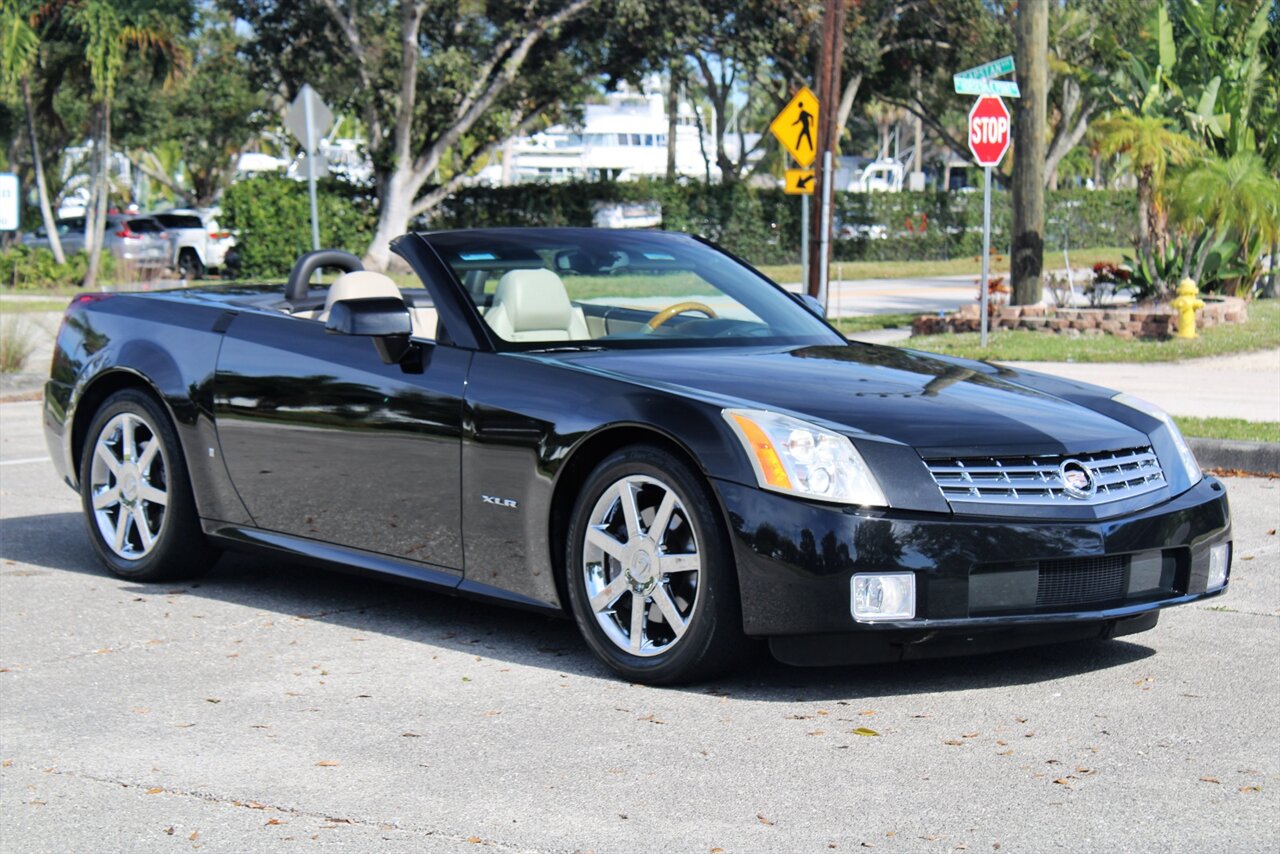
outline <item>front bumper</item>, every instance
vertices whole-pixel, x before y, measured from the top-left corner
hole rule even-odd
[[[1124,516],[1096,521],[996,518],[893,511],[873,512],[813,503],[718,479],[714,484],[726,511],[738,571],[746,633],[770,638],[776,655],[793,663],[877,660],[950,653],[955,640],[961,650],[999,649],[1072,637],[1114,636],[1152,627],[1158,609],[1218,595],[1226,588],[1207,591],[1210,546],[1230,540],[1230,520],[1225,488],[1208,476],[1196,486],[1167,501]],[[1155,552],[1162,554],[1170,567],[1159,590],[1076,605],[1064,600],[1041,606],[1033,599],[1022,604],[986,602],[990,573],[1060,564],[1065,559],[1120,558]],[[916,575],[916,618],[875,624],[854,622],[850,607],[850,579],[855,572],[910,571]]]

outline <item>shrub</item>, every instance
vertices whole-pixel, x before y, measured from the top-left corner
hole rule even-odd
[[[80,286],[87,270],[88,254],[80,251],[68,257],[66,263],[58,265],[50,249],[16,244],[0,256],[0,286],[21,290],[48,290],[67,289]],[[108,252],[103,252],[100,278],[102,282],[112,281],[115,272],[114,257]]]
[[[311,250],[310,209],[306,183],[293,180],[281,175],[265,175],[237,183],[228,188],[222,199],[222,224],[237,233],[237,248],[240,254],[242,275],[249,277],[281,277],[286,275],[299,255]],[[326,179],[318,182],[317,201],[322,247],[343,249],[361,256],[370,244],[376,223],[373,201],[364,190],[336,180]]]

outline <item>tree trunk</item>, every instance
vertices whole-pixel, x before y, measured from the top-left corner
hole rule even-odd
[[[43,223],[48,237],[50,249],[57,264],[65,264],[66,260],[49,198],[34,118],[34,109],[31,96],[28,76],[24,76],[20,83],[30,139],[34,175]]]
[[[392,253],[389,245],[391,240],[406,233],[412,213],[413,202],[419,187],[414,184],[407,168],[398,166],[381,184],[378,224],[370,246],[363,260],[366,269],[381,271],[386,270],[392,263]]]
[[[1022,96],[1014,102],[1014,162],[1013,167],[1011,273],[1012,286],[1011,305],[1037,304],[1042,299],[1042,282],[1044,239],[1044,189],[1046,141],[1048,25],[1048,0],[1023,0],[1018,7],[1016,25],[1016,50],[1017,80]]]
[[[667,101],[668,127],[666,159],[666,176],[669,181],[674,181],[677,176],[677,148],[678,130],[679,86],[678,76],[673,61],[669,71]]]
[[[1152,217],[1152,196],[1151,177],[1144,169],[1137,176],[1138,214],[1138,244],[1140,252],[1147,253],[1152,249],[1152,237],[1154,231]]]
[[[88,266],[83,283],[85,289],[96,289],[101,266],[101,255],[104,241],[105,221],[108,206],[109,188],[109,166],[111,115],[110,98],[103,103],[102,110],[101,137],[99,158],[100,162],[97,178],[99,186],[95,202],[93,247],[89,252]],[[86,246],[89,241],[86,234]]]
[[[97,195],[99,188],[98,176],[101,170],[100,154],[101,150],[101,113],[99,104],[94,103],[91,108],[90,127],[91,145],[89,161],[88,199],[85,206],[84,229],[84,251],[91,255],[98,240],[99,231],[95,226],[97,215]]]

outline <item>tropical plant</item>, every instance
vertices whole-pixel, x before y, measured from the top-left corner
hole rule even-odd
[[[1280,180],[1270,174],[1258,153],[1245,151],[1226,159],[1210,157],[1170,177],[1169,188],[1171,220],[1188,235],[1200,234],[1194,256],[1194,266],[1188,274],[1203,285],[1202,277],[1214,251],[1218,252],[1223,272],[1238,255],[1239,264],[1229,267],[1243,278],[1241,291],[1249,292],[1262,276],[1261,259],[1268,246],[1280,238]],[[1227,278],[1221,272],[1217,278]]]
[[[0,373],[15,373],[23,370],[28,359],[38,346],[37,331],[32,325],[15,315],[8,315],[0,319]]]
[[[1124,155],[1136,178],[1139,205],[1138,254],[1145,257],[1153,252],[1163,253],[1165,246],[1165,206],[1162,190],[1168,167],[1187,163],[1199,150],[1197,143],[1186,135],[1171,128],[1172,120],[1160,116],[1136,115],[1130,112],[1120,112],[1096,123],[1091,130],[1099,150],[1105,156]]]
[[[66,261],[51,207],[35,120],[35,110],[31,94],[30,77],[38,62],[40,49],[40,37],[30,24],[31,10],[17,0],[4,0],[0,10],[0,96],[11,97],[17,90],[21,95],[31,150],[34,175],[42,218],[52,254],[60,265]]]

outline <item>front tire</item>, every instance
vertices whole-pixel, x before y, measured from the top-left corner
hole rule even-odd
[[[680,459],[658,447],[634,446],[617,452],[599,464],[590,475],[573,511],[568,538],[567,570],[571,609],[588,646],[610,667],[631,681],[653,684],[675,684],[711,678],[742,662],[749,643],[742,630],[741,607],[731,549],[708,484]]]
[[[180,444],[166,412],[153,397],[132,388],[109,396],[90,423],[80,463],[80,480],[83,512],[91,543],[106,568],[118,577],[138,581],[160,581],[197,575],[208,569],[219,555],[202,533]]]

